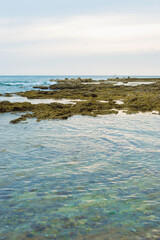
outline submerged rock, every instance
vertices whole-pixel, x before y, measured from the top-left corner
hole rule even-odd
[[[39,223],[34,223],[34,225],[33,223],[31,227],[34,229],[35,232],[40,232],[44,231],[47,227],[47,225]]]

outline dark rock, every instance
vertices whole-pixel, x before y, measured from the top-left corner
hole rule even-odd
[[[34,237],[34,234],[29,232],[28,231],[25,235],[27,236],[25,237],[32,238]]]
[[[36,88],[41,89],[49,89],[49,87],[47,86],[33,86],[34,89],[38,89]]]

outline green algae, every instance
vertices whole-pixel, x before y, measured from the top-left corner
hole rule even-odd
[[[23,92],[17,93],[17,95],[31,99],[69,99],[73,100],[77,99],[86,101],[79,101],[74,104],[62,104],[58,103],[42,104],[32,104],[28,102],[18,103],[11,103],[7,101],[0,102],[0,113],[11,112],[27,112],[26,114],[22,114],[19,118],[12,120],[11,123],[17,123],[21,121],[25,121],[29,118],[36,118],[38,121],[48,119],[66,119],[74,115],[85,115],[95,117],[99,115],[113,114],[117,114],[119,110],[124,110],[127,114],[131,114],[141,112],[150,112],[155,111],[160,113],[160,78],[140,78],[142,79],[135,78],[111,79],[107,82],[102,80],[98,81],[94,81],[91,79],[84,79],[78,78],[74,79],[56,80],[57,83],[48,87],[51,89],[48,91],[34,90]],[[153,83],[147,85],[143,84],[136,86],[114,85],[116,81],[121,81],[125,82],[129,80],[130,82],[135,81],[148,81]],[[122,102],[119,104],[117,100]]]
[[[156,82],[160,81],[160,78],[148,78],[142,77],[144,78],[130,77],[125,78],[127,77],[121,77],[123,78],[116,77],[118,78],[109,78],[108,81],[121,82],[127,83],[128,82]]]

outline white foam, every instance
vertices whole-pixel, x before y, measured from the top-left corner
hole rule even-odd
[[[118,83],[113,84],[117,86],[123,85],[128,86],[136,86],[140,85],[145,84],[147,85],[157,83],[155,82],[126,82],[128,83],[120,82],[116,82]]]
[[[114,100],[115,103],[120,105],[124,104],[124,101],[120,100]]]

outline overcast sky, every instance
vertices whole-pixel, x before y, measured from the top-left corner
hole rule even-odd
[[[112,74],[123,75],[160,75],[160,0],[78,0],[13,0],[1,1],[0,10],[0,74],[3,75],[23,75],[40,74],[49,75],[60,74],[69,75],[73,74],[90,75],[107,75]]]

